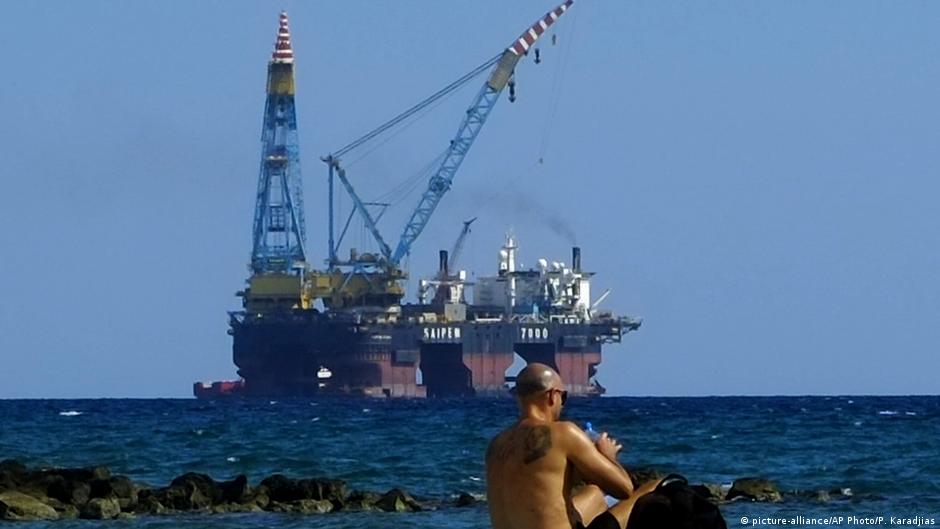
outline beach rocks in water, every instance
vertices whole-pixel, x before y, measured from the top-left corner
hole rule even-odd
[[[97,498],[114,499],[118,504],[122,511],[129,512],[136,508],[138,501],[138,488],[130,479],[125,476],[113,476],[106,480],[93,480],[90,484],[90,498]]]
[[[467,492],[459,492],[453,504],[457,507],[468,507],[473,505],[479,502],[478,498]]]
[[[86,519],[91,519],[104,520],[117,518],[122,511],[117,499],[113,498],[93,498],[87,502],[80,512],[80,517]]]
[[[764,502],[777,502],[782,501],[782,496],[776,485],[769,480],[761,478],[753,478],[749,477],[735,480],[727,494],[726,499],[730,501],[738,498]]]
[[[152,491],[148,489],[143,489],[139,495],[139,501],[135,509],[135,512],[140,513],[152,514],[156,515],[163,514],[168,510],[166,508],[155,495],[151,494]]]
[[[253,488],[245,475],[239,475],[228,481],[218,481],[205,474],[190,472],[177,477],[164,487],[151,487],[135,483],[125,476],[112,475],[106,467],[31,470],[16,461],[0,461],[0,520],[51,520],[67,518],[80,518],[102,520],[127,518],[137,514],[159,514],[181,512],[227,513],[264,511],[303,514],[318,514],[341,510],[352,511],[376,510],[394,512],[414,512],[437,506],[419,502],[406,491],[395,487],[384,494],[362,491],[349,492],[344,481],[324,478],[296,479],[277,474],[265,478]]]
[[[25,480],[29,470],[20,462],[13,460],[5,460],[0,463],[0,491],[10,489],[14,489]]]
[[[174,479],[168,488],[162,489],[162,498],[166,501],[161,501],[165,506],[177,510],[196,510],[205,509],[222,501],[222,491],[218,484],[208,475],[196,473],[186,473]]]
[[[343,509],[349,511],[361,511],[380,510],[380,508],[376,505],[381,496],[375,493],[357,490],[352,492],[346,499],[344,503]]]
[[[333,503],[328,500],[301,499],[285,503],[279,502],[272,502],[267,510],[274,512],[285,512],[303,514],[312,514],[327,513],[333,511]]]
[[[400,489],[396,488],[388,491],[377,500],[375,505],[380,509],[387,512],[411,512],[423,510],[421,505],[411,496],[406,492]]]
[[[261,481],[258,488],[261,492],[265,493],[272,502],[287,503],[302,500],[325,500],[330,502],[337,508],[341,508],[347,496],[347,490],[345,482],[339,480],[321,479],[291,479],[279,474],[275,474]]]
[[[216,513],[276,512],[308,515],[344,511],[412,512],[442,508],[470,507],[486,501],[483,495],[460,492],[448,499],[416,499],[405,490],[394,488],[382,494],[358,490],[349,491],[344,481],[324,478],[297,479],[278,474],[271,475],[252,487],[245,475],[239,475],[227,481],[218,481],[205,474],[190,472],[177,477],[164,487],[152,487],[136,483],[126,476],[114,475],[105,467],[30,470],[19,462],[9,460],[0,462],[0,520],[49,520],[81,518],[99,520],[121,519],[140,514],[157,515],[167,513],[191,512]],[[780,502],[785,498],[806,501],[827,502],[852,496],[851,489],[840,489],[781,492],[773,481],[751,477],[735,480],[731,486],[711,483],[692,485],[693,489],[713,504],[741,500]],[[661,472],[649,467],[632,472],[637,485],[664,476]]]
[[[9,491],[0,492],[0,520],[8,520],[12,521],[27,520],[55,520],[59,519],[59,515],[54,508],[34,497],[20,492],[7,490]]]
[[[248,499],[251,494],[251,487],[249,486],[247,477],[243,475],[238,475],[233,480],[221,482],[218,484],[221,494],[221,498],[224,502],[235,503],[240,503]]]
[[[828,503],[834,501],[843,501],[853,497],[851,489],[845,488],[837,488],[828,490],[823,489],[813,490],[793,491],[785,494],[785,496],[793,496],[805,501],[812,501],[820,503]]]
[[[692,485],[691,488],[700,495],[712,503],[720,503],[726,499],[729,488],[715,483],[704,483],[697,485]]]

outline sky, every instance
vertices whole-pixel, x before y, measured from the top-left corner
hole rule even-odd
[[[497,250],[510,230],[519,240],[522,263],[569,259],[572,243],[581,246],[597,292],[612,289],[602,307],[643,318],[643,328],[605,350],[597,379],[614,395],[937,394],[940,354],[940,103],[940,3],[923,1],[746,2],[579,0],[557,25],[557,44],[542,43],[542,64],[527,59],[517,68],[517,102],[501,100],[408,263],[413,278],[433,272],[438,249],[451,247],[464,220],[477,215],[461,264],[479,276],[495,273]],[[226,311],[237,310],[247,272],[266,68],[282,7],[290,14],[296,61],[297,102],[310,260],[318,266],[326,254],[325,168],[318,157],[337,149],[498,53],[553,4],[551,0],[449,2],[283,1],[6,2],[0,20],[0,154],[4,201],[0,216],[0,398],[189,397],[193,381],[235,378]],[[364,196],[377,196],[413,174],[448,144],[480,81],[475,81],[381,148],[349,166],[348,175]],[[395,242],[417,194],[390,209],[380,227]],[[369,248],[363,229],[354,227],[350,242]]]

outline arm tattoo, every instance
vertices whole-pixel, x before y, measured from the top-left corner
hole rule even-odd
[[[525,438],[525,452],[524,463],[529,464],[545,456],[552,445],[550,426],[538,426],[529,429]]]

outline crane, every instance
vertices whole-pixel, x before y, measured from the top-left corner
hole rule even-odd
[[[470,226],[478,217],[473,218],[463,222],[463,227],[451,250],[448,262],[448,270],[455,270],[456,265],[463,247],[466,237],[470,232]]]
[[[411,251],[411,246],[424,229],[437,206],[450,187],[456,174],[466,155],[469,151],[503,90],[512,79],[516,65],[541,35],[573,4],[573,0],[568,0],[534,24],[509,46],[503,53],[489,77],[467,111],[455,137],[450,144],[449,150],[437,171],[430,179],[426,190],[405,227],[390,262],[396,264]]]
[[[541,35],[570,8],[574,0],[567,0],[537,21],[498,55],[490,59],[456,81],[372,131],[322,159],[329,167],[330,212],[329,217],[329,261],[331,267],[339,262],[336,257],[337,245],[334,239],[333,210],[333,188],[334,176],[338,178],[353,202],[354,207],[378,245],[382,263],[389,270],[398,269],[400,261],[409,254],[415,241],[423,231],[441,200],[450,188],[463,161],[470,150],[501,94],[508,84],[512,89],[514,70],[517,64],[528,52]],[[379,231],[376,220],[367,208],[367,203],[360,199],[340,163],[342,156],[404,121],[492,67],[488,77],[466,112],[438,167],[430,176],[427,187],[405,226],[393,252]]]
[[[429,290],[433,288],[435,292],[433,302],[438,305],[444,304],[450,300],[462,300],[465,283],[463,273],[454,271],[467,236],[470,232],[470,227],[477,218],[475,217],[463,222],[463,226],[449,254],[445,251],[440,251],[440,264],[436,280],[422,280],[419,285],[419,299],[425,304]]]

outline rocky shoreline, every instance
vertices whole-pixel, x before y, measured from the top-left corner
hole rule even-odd
[[[734,480],[729,486],[716,483],[690,484],[693,489],[711,502],[717,505],[740,501],[767,502],[773,503],[794,500],[822,503],[839,500],[844,500],[853,497],[853,491],[849,488],[841,488],[806,490],[781,490],[776,483],[768,479],[757,477],[743,477]],[[640,469],[632,472],[635,483],[641,484],[653,479],[658,479],[664,477],[662,473],[654,469]]]
[[[199,513],[214,514],[244,512],[268,512],[306,514],[359,511],[405,512],[466,507],[486,500],[462,491],[447,499],[417,499],[402,489],[395,488],[383,493],[349,489],[344,481],[326,478],[293,479],[279,474],[270,475],[252,487],[244,474],[227,481],[218,481],[205,474],[187,473],[175,478],[167,486],[157,487],[135,482],[126,476],[112,474],[107,467],[29,469],[17,460],[0,461],[0,520],[120,519],[138,516],[183,513]],[[741,500],[778,502],[793,494],[803,499],[829,501],[837,496],[851,495],[847,490],[781,493],[773,482],[758,478],[740,478],[729,487],[716,484],[701,484],[693,487],[715,504]],[[641,483],[662,475],[652,469],[635,472],[636,482]]]

